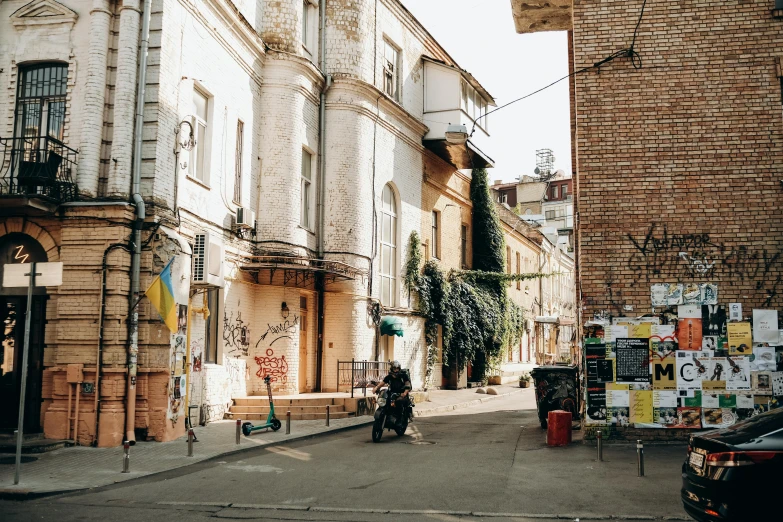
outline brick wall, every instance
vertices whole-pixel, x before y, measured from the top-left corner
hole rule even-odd
[[[724,2],[703,0],[649,4],[635,45],[643,60],[643,69],[635,70],[627,59],[618,59],[596,71],[576,76],[576,100],[581,276],[585,318],[603,309],[622,316],[624,304],[642,313],[650,310],[650,283],[706,281],[718,283],[720,302],[742,301],[744,308],[779,307],[783,302],[780,292],[783,273],[779,168],[783,157],[783,122],[780,115],[780,87],[775,70],[775,57],[782,48],[781,21],[770,18],[771,2]],[[622,0],[582,1],[574,4],[574,59],[577,70],[629,45],[639,13]],[[703,259],[715,266],[704,275],[694,271],[687,259]]]

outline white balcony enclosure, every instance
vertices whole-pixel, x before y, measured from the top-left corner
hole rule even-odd
[[[458,169],[485,168],[493,167],[493,159],[488,155],[489,141],[489,128],[491,116],[486,115],[496,104],[491,95],[467,72],[459,68],[429,57],[422,57],[424,68],[424,105],[423,120],[430,130],[423,138],[423,145]],[[469,135],[467,143],[455,143],[453,139],[447,139],[446,133],[450,126],[464,125]]]

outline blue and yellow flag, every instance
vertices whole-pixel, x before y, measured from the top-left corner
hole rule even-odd
[[[145,293],[145,294],[159,313],[162,319],[172,333],[178,332],[177,308],[173,293],[173,288],[171,272],[171,265],[174,259],[173,257],[160,274],[155,279]]]

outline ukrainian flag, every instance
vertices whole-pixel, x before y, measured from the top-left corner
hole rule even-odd
[[[177,309],[174,298],[171,271],[171,265],[174,259],[173,257],[160,274],[155,279],[145,293],[148,298],[156,309],[171,332],[177,332],[178,328]]]

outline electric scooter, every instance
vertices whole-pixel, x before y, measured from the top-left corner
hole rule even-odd
[[[245,436],[249,436],[253,432],[258,430],[271,428],[274,432],[281,428],[281,421],[276,418],[272,396],[271,387],[271,379],[269,375],[268,375],[263,378],[267,386],[269,401],[270,411],[267,418],[266,423],[256,426],[255,426],[250,422],[246,422],[242,424],[242,431]]]

